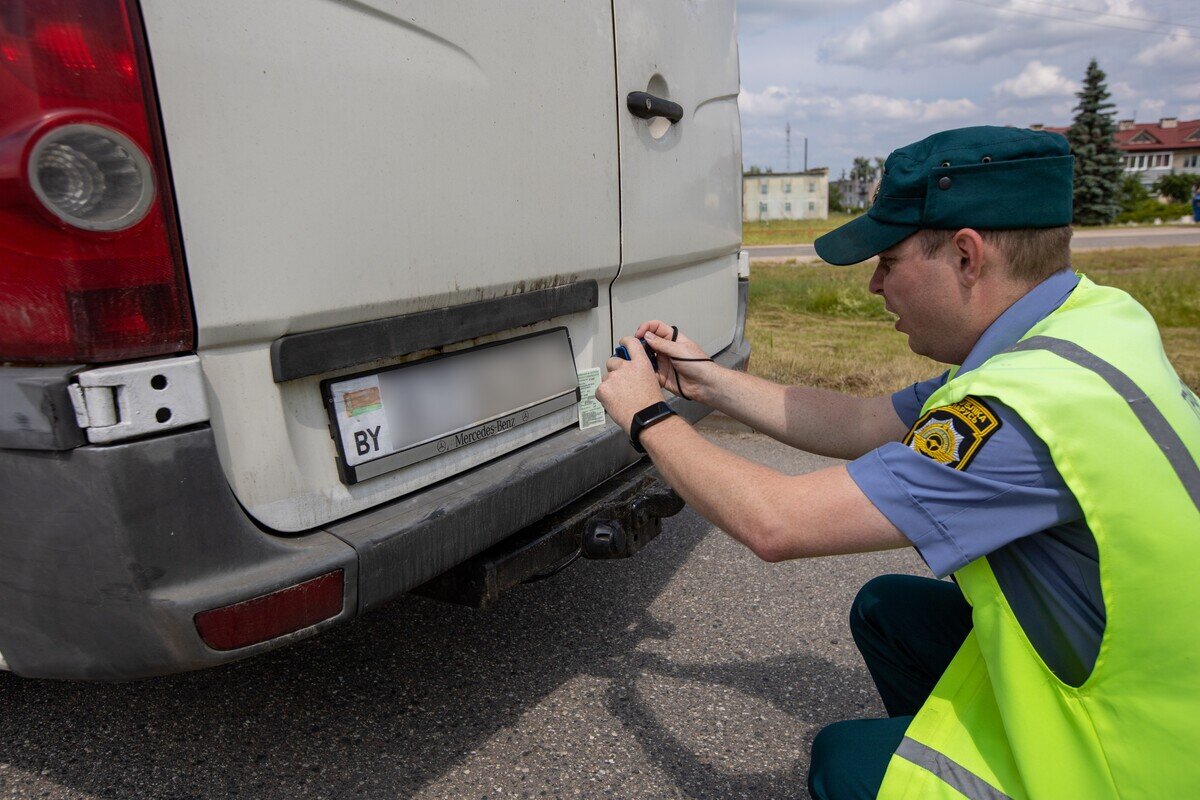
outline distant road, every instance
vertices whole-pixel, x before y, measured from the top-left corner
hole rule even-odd
[[[1072,250],[1137,247],[1155,247],[1200,245],[1200,225],[1193,229],[1183,228],[1142,228],[1127,230],[1076,231],[1072,239]]]
[[[1072,240],[1072,249],[1077,250],[1200,245],[1200,225],[1193,229],[1172,227],[1154,228],[1138,228],[1126,230],[1113,230],[1077,231]],[[752,259],[816,258],[812,244],[792,245],[758,246],[746,247]]]

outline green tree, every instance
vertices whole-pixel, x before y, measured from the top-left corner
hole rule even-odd
[[[842,196],[840,188],[836,185],[831,183],[828,190],[828,210],[831,212],[843,212],[846,210],[842,202]]]
[[[1119,197],[1123,171],[1121,155],[1113,140],[1114,104],[1107,102],[1110,96],[1106,83],[1106,76],[1093,57],[1087,69],[1082,88],[1076,95],[1079,101],[1073,123],[1065,134],[1075,158],[1073,199],[1075,224],[1096,225],[1110,223],[1119,211]]]
[[[1126,175],[1122,183],[1119,198],[1120,212],[1131,212],[1150,197],[1149,192],[1135,175]]]
[[[1166,198],[1173,203],[1190,203],[1196,186],[1200,181],[1197,176],[1182,174],[1162,175],[1153,185],[1152,189],[1154,193]]]
[[[853,161],[853,165],[850,172],[850,179],[856,181],[870,181],[874,176],[874,169],[869,158],[863,157],[855,157]]]
[[[746,171],[746,175],[757,175],[762,174],[763,170],[759,166],[755,165],[750,165]]]

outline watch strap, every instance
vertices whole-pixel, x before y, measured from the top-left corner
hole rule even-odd
[[[646,429],[676,414],[666,402],[660,401],[637,412],[633,417],[630,429],[630,443],[636,451],[643,454],[646,452],[640,441],[640,435]]]

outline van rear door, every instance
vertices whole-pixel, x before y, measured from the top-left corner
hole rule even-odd
[[[640,322],[657,317],[676,325],[711,355],[731,343],[736,322],[737,253],[741,240],[741,143],[737,100],[739,81],[734,0],[685,0],[663,3],[614,0],[621,174],[621,271],[611,290],[615,338],[631,335]],[[682,118],[674,124],[661,117],[644,121],[625,107],[629,93],[642,92],[682,105]]]
[[[612,8],[609,0],[573,0],[568,3],[500,4],[484,0],[444,3],[397,0],[207,0],[202,3],[142,0],[197,321],[197,337],[221,459],[236,496],[256,519],[275,530],[299,532],[433,483],[570,424],[574,410],[568,408],[500,436],[351,485],[339,478],[320,380],[429,356],[431,349],[277,383],[272,371],[271,345],[283,337],[596,280],[599,298],[587,308],[529,327],[491,333],[441,349],[452,351],[544,328],[568,327],[578,369],[603,365],[613,341],[607,289],[619,269],[618,173]]]

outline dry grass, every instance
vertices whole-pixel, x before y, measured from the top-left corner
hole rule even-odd
[[[831,213],[827,219],[779,220],[761,222],[743,221],[743,246],[778,245],[812,243],[815,238],[855,218],[859,214]]]
[[[785,245],[792,244],[810,244],[819,236],[856,218],[860,213],[846,213],[834,212],[829,214],[828,219],[788,220],[776,220],[763,222],[743,221],[743,246]],[[1148,223],[1128,223],[1099,226],[1076,226],[1076,230],[1097,231],[1124,231],[1141,228],[1161,229],[1165,227],[1174,227],[1180,229],[1189,229],[1194,226],[1173,222],[1160,224]]]
[[[869,294],[866,286],[873,264],[834,269],[824,264],[754,265],[747,330],[754,349],[750,371],[771,380],[826,387],[860,395],[879,395],[940,373],[946,366],[909,352],[906,337],[893,329],[891,315],[884,310],[880,299]],[[1158,320],[1167,352],[1181,377],[1193,388],[1200,387],[1200,247],[1081,252],[1073,255],[1074,267],[1098,283],[1121,287],[1142,302]]]

